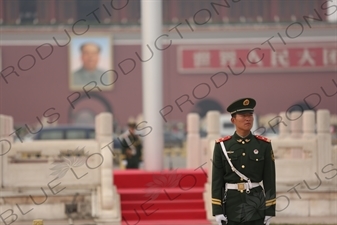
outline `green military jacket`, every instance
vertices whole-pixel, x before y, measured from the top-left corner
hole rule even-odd
[[[244,191],[229,189],[226,193],[226,200],[225,207],[228,220],[239,222],[251,221],[262,218],[265,216],[275,216],[276,195],[275,166],[274,156],[270,140],[262,136],[254,135],[251,132],[247,137],[243,138],[234,133],[234,135],[221,138],[215,142],[212,164],[212,207],[213,215],[223,214],[222,203],[224,188],[226,183],[241,183],[245,181],[238,176],[231,168],[225,156],[221,147],[220,142],[224,142],[228,156],[236,169],[247,177],[253,182],[259,183],[260,181],[263,184],[264,190],[261,186],[253,188],[249,194]]]
[[[128,131],[121,136],[122,140],[121,141],[121,150],[123,155],[125,155],[127,162],[126,168],[138,168],[139,166],[139,164],[142,160],[142,148],[143,148],[141,140],[139,136],[135,134],[132,134]],[[133,149],[135,150],[135,154],[131,156],[126,155],[126,151],[129,149]]]

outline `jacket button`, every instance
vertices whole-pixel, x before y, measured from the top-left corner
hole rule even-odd
[[[245,156],[245,153],[242,153],[243,156]]]
[[[242,168],[245,168],[245,165],[242,165]]]

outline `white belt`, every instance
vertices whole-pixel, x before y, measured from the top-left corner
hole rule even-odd
[[[237,183],[233,184],[229,183],[226,183],[226,190],[228,189],[232,189],[237,190],[243,192],[243,190],[247,190],[260,186],[260,183],[251,183],[250,188],[248,183]]]

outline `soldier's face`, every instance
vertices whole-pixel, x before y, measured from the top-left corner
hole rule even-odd
[[[253,125],[254,117],[252,112],[246,112],[244,113],[237,113],[231,120],[234,125],[235,125],[237,130],[248,131],[250,131]]]
[[[133,134],[135,133],[135,128],[131,127],[129,127],[129,132]]]

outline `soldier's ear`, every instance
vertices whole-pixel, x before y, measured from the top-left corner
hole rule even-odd
[[[234,121],[235,117],[231,117],[231,121],[234,125]]]

